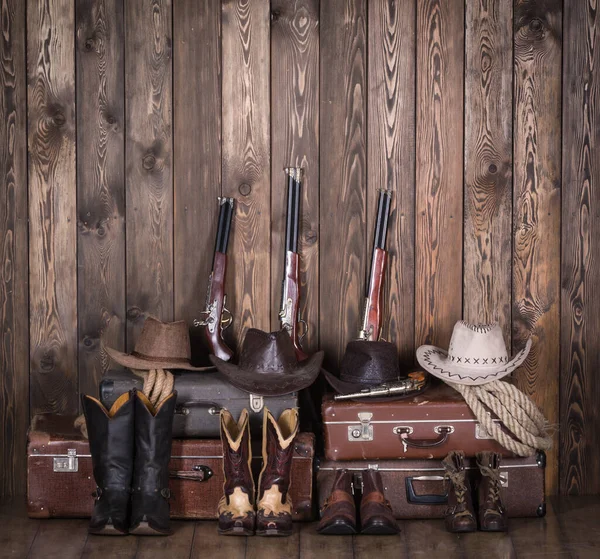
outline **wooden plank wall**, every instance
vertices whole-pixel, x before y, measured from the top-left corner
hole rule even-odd
[[[515,381],[540,405],[555,428],[556,447],[549,455],[549,492],[599,493],[600,308],[598,303],[600,238],[594,222],[600,214],[598,46],[600,28],[595,1],[435,0],[151,0],[0,0],[1,10],[0,201],[1,259],[0,496],[23,493],[25,432],[31,413],[77,411],[79,392],[93,392],[109,365],[102,343],[131,349],[146,315],[191,321],[202,308],[213,249],[217,195],[234,196],[238,202],[231,240],[227,293],[234,320],[227,342],[238,345],[247,327],[277,328],[285,200],[283,166],[302,165],[307,170],[302,203],[302,316],[308,323],[307,348],[327,351],[326,366],[335,369],[347,343],[358,331],[378,188],[394,191],[390,228],[384,337],[397,345],[402,364],[412,364],[415,347],[424,342],[447,345],[455,320],[500,321],[508,345],[517,351],[532,334],[535,347]]]

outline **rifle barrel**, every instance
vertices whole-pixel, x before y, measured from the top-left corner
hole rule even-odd
[[[234,198],[226,198],[226,202],[225,205],[227,209],[226,214],[226,219],[224,225],[222,248],[221,252],[226,254],[228,246],[230,232],[231,226],[234,210]]]
[[[286,167],[285,171],[287,175],[287,203],[285,248],[286,252],[298,253],[299,216],[301,193],[301,187],[303,171],[302,167]]]
[[[380,190],[378,199],[377,212],[373,243],[373,247],[369,272],[366,283],[365,296],[368,296],[370,289],[370,282],[373,270],[375,255],[375,249],[379,248],[380,249],[385,250],[387,235],[387,231],[391,201],[391,193],[388,191]]]
[[[215,242],[215,248],[214,253],[220,252],[226,254],[233,211],[233,198],[218,197],[219,209],[219,216],[217,226],[217,230]],[[214,264],[214,257],[213,259],[213,266]]]

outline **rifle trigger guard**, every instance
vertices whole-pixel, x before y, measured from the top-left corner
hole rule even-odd
[[[300,318],[299,317],[298,323],[303,325],[304,326],[302,334],[299,334],[298,339],[301,342],[306,336],[308,332],[309,328],[307,323],[304,319]]]
[[[223,301],[223,307],[221,317],[221,329],[224,330],[228,328],[232,324],[233,318],[231,311],[226,307],[226,302],[227,298],[224,294]]]

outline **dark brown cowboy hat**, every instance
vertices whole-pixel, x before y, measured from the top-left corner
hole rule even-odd
[[[338,394],[351,394],[367,388],[375,388],[385,384],[401,380],[406,377],[400,373],[397,349],[395,345],[389,342],[381,341],[369,341],[355,340],[348,343],[341,364],[339,377],[325,371],[323,373],[327,381]],[[369,398],[369,401],[400,399],[407,397],[414,396],[416,391],[405,395],[398,395],[373,398]]]
[[[106,353],[117,363],[128,368],[141,370],[162,369],[182,369],[196,371],[214,370],[214,367],[194,367],[191,363],[191,351],[188,327],[184,321],[180,321],[169,323],[164,323],[154,317],[148,317],[145,321],[140,335],[135,345],[134,351],[129,354],[105,346]]]
[[[210,360],[232,385],[248,393],[265,396],[275,396],[288,394],[306,388],[312,384],[319,374],[324,355],[321,350],[302,362],[297,362],[293,343],[286,329],[277,332],[269,333],[256,329],[249,329],[243,342],[238,365],[224,361],[213,355],[210,356]]]

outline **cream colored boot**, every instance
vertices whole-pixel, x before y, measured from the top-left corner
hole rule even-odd
[[[257,522],[257,535],[266,536],[289,536],[292,532],[292,505],[289,495],[289,490],[291,478],[291,465],[294,448],[294,443],[298,430],[298,411],[294,409],[288,409],[282,412],[277,422],[265,407],[263,426],[263,465],[259,480],[259,496]]]

